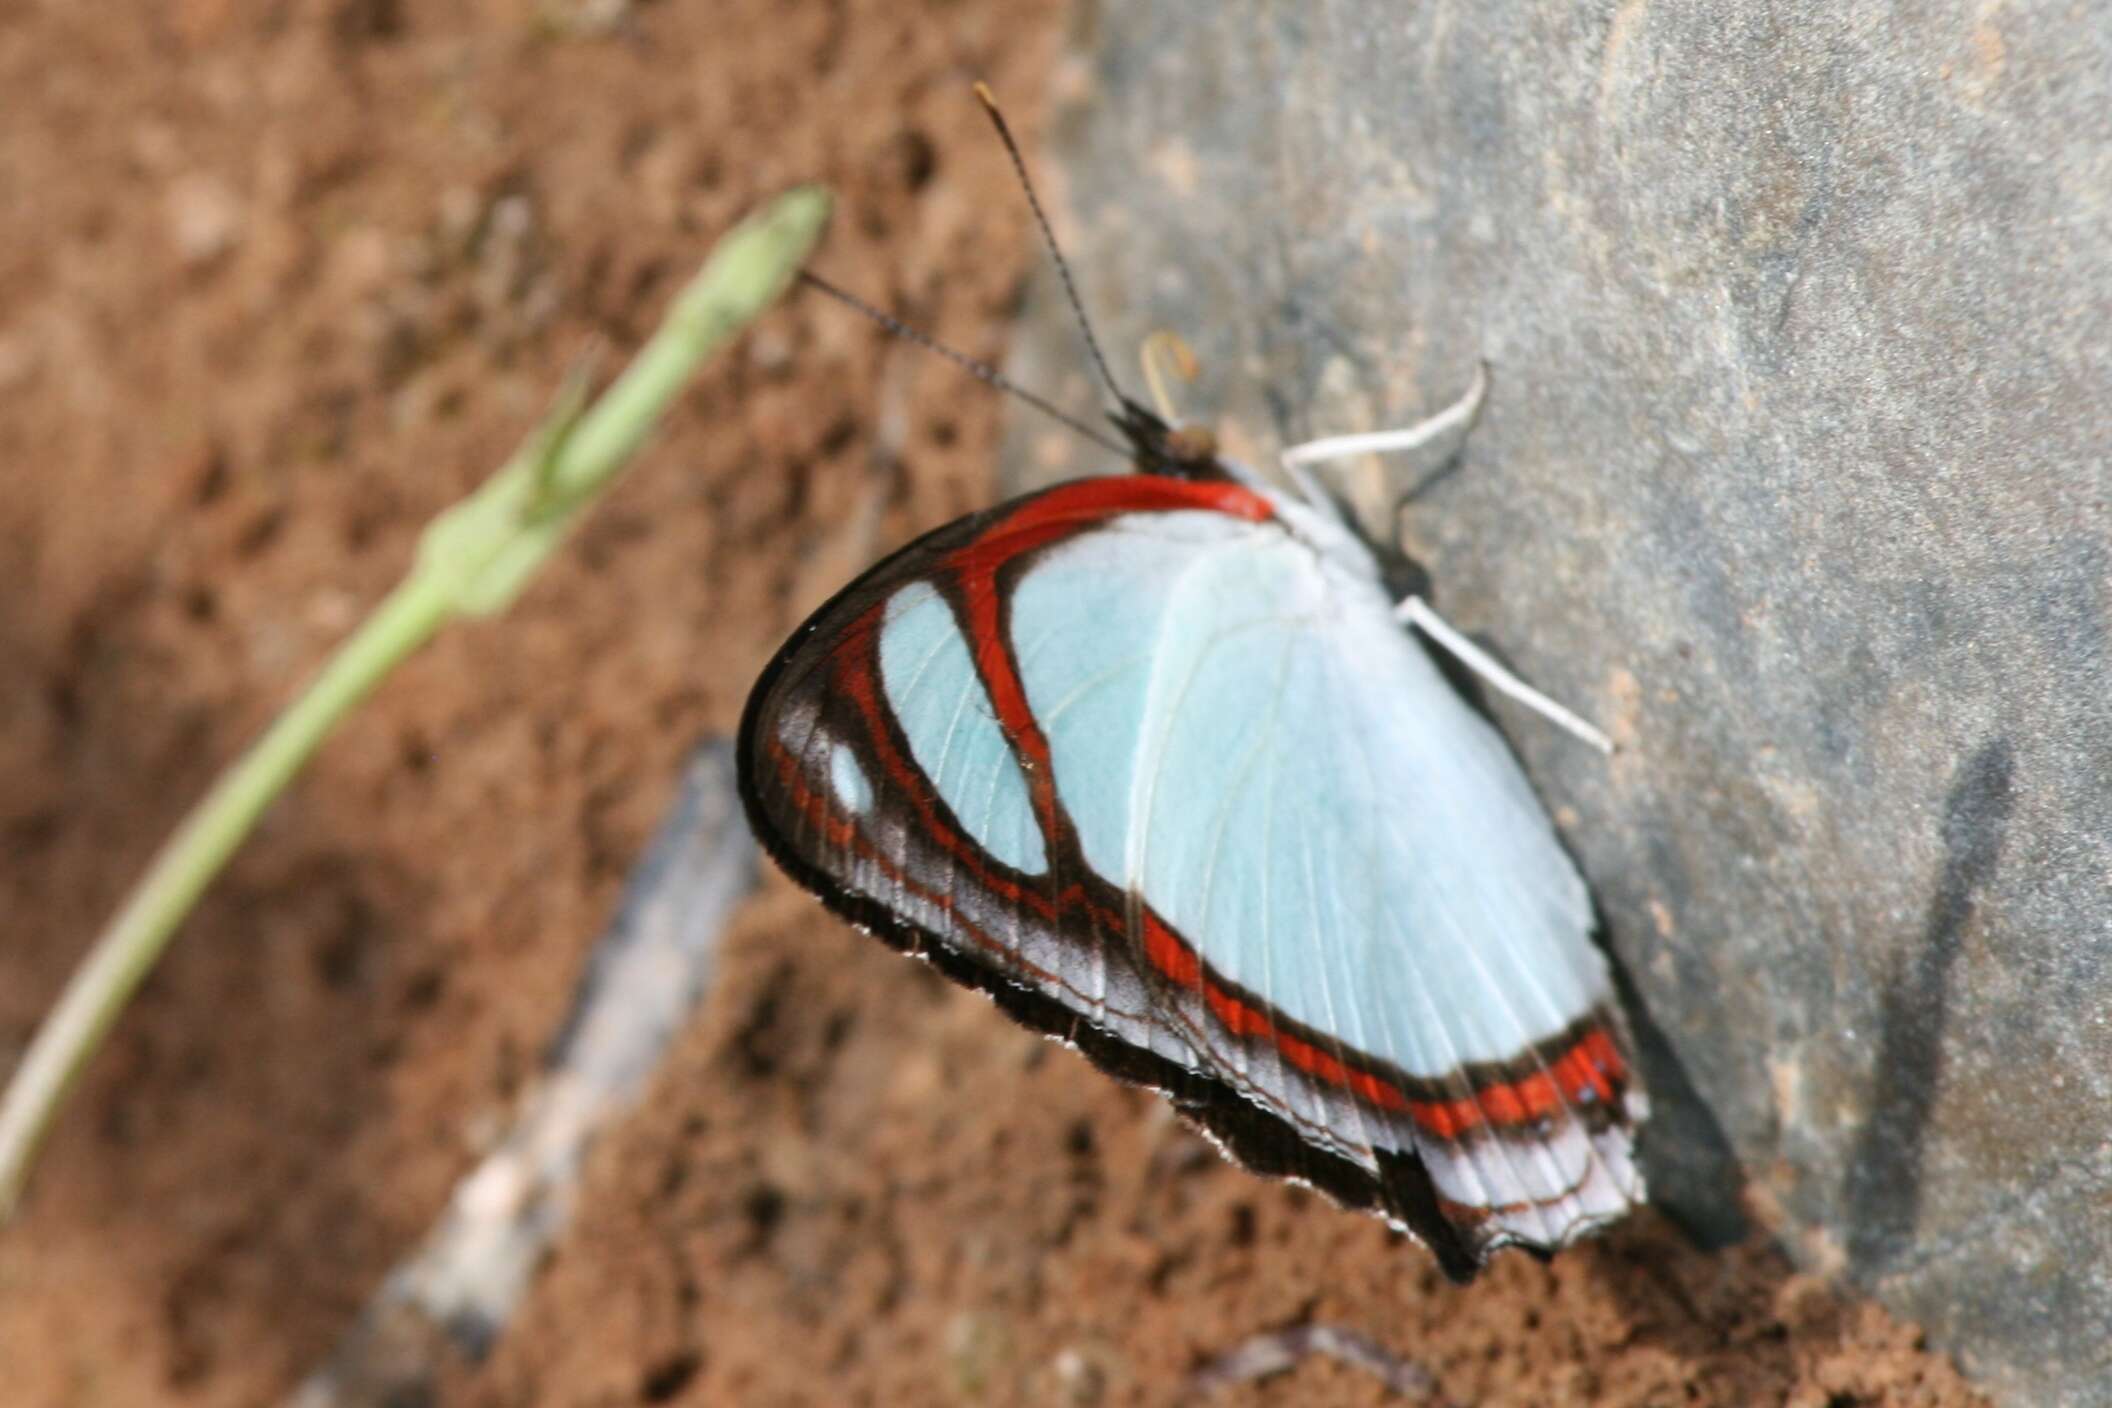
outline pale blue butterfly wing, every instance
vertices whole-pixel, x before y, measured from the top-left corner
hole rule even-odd
[[[1509,750],[1393,622],[1369,552],[1334,521],[1266,491],[1138,476],[1067,485],[942,530],[880,566],[815,616],[759,684],[743,726],[744,796],[771,852],[835,907],[995,996],[1024,1021],[1074,1040],[1107,1070],[1163,1088],[1245,1163],[1303,1179],[1412,1229],[1463,1279],[1501,1244],[1551,1251],[1618,1216],[1643,1197],[1630,1132],[1644,1112],[1583,886]]]

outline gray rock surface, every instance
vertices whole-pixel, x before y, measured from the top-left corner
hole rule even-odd
[[[1083,10],[1045,178],[1102,338],[1122,367],[1147,330],[1177,329],[1204,360],[1188,399],[1244,448],[1413,421],[1457,395],[1482,357],[1494,375],[1488,409],[1451,466],[1431,466],[1402,523],[1447,615],[1623,742],[1610,763],[1502,703],[1496,707],[1592,880],[1647,1027],[1660,1114],[1648,1152],[1658,1199],[1705,1239],[1738,1234],[1740,1183],[1796,1258],[1877,1292],[2011,1404],[2112,1404],[2112,509],[2112,8],[2031,0],[1876,7],[1707,0],[1498,6],[1382,0],[1139,0]],[[1091,405],[1074,329],[1043,283],[1014,366],[1024,381]],[[1105,466],[1099,452],[1023,417],[1008,458],[1015,484]]]

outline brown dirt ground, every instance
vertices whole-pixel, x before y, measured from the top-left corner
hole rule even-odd
[[[94,929],[186,804],[403,568],[419,525],[506,453],[586,347],[630,348],[715,233],[768,192],[819,177],[842,196],[824,267],[974,354],[999,354],[1030,254],[1016,194],[967,88],[988,77],[1033,142],[1063,40],[1057,3],[510,0],[412,6],[389,0],[188,0],[116,10],[17,0],[0,11],[0,708],[0,1070],[8,1067]],[[0,1362],[10,1404],[268,1403],[323,1355],[390,1263],[414,1243],[528,1077],[692,738],[733,724],[749,681],[795,620],[876,549],[986,501],[1001,406],[955,375],[812,299],[777,313],[684,402],[654,450],[507,620],[456,631],[406,668],[333,743],[211,894],[98,1061],[49,1148],[24,1218],[0,1234]],[[1254,1332],[1311,1319],[1341,1323],[1418,1358],[1459,1404],[1959,1405],[1975,1400],[1908,1327],[1833,1297],[1761,1246],[1705,1257],[1650,1216],[1546,1268],[1512,1257],[1463,1293],[1377,1224],[1223,1166],[1163,1111],[837,924],[774,876],[731,934],[722,978],[641,1112],[594,1153],[583,1212],[496,1354],[448,1379],[453,1403],[1171,1403],[1198,1362]],[[1376,1403],[1372,1379],[1313,1360],[1225,1403]],[[873,446],[900,435],[900,472]]]

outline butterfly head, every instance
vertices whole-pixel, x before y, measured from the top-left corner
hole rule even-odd
[[[1125,395],[1108,417],[1127,443],[1138,471],[1190,480],[1239,479],[1219,460],[1217,437],[1208,428],[1194,424],[1174,425],[1138,401]]]

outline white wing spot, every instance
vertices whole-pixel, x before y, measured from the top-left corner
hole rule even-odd
[[[829,777],[831,788],[839,804],[854,815],[864,815],[871,808],[874,798],[872,786],[857,758],[848,745],[837,741],[832,747],[829,762]]]

